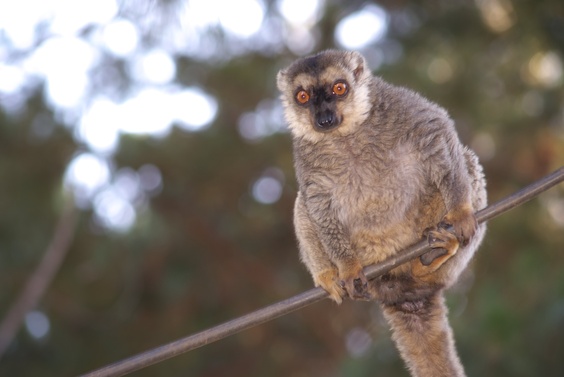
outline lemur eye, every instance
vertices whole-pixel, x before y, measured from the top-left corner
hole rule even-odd
[[[309,101],[310,97],[308,93],[304,90],[300,90],[296,95],[296,100],[301,104],[305,104]]]
[[[348,90],[347,84],[345,82],[339,81],[333,85],[332,90],[333,94],[337,95],[338,96],[342,96],[346,94]]]

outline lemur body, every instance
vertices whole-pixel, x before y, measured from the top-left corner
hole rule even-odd
[[[465,268],[483,238],[486,226],[477,224],[473,213],[486,206],[485,179],[475,154],[460,143],[452,121],[445,110],[411,91],[390,85],[370,73],[363,57],[355,52],[326,51],[297,61],[278,74],[278,83],[293,140],[296,173],[299,189],[295,205],[294,222],[302,259],[312,275],[315,285],[323,287],[338,304],[347,295],[354,299],[377,299],[381,304],[385,315],[392,327],[397,346],[414,376],[463,376],[464,372],[456,352],[442,292],[453,284]],[[420,240],[425,233],[433,250],[419,259],[403,265],[369,283],[362,270],[365,266],[379,262]]]

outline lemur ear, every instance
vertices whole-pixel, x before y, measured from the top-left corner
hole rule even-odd
[[[282,92],[284,92],[287,86],[286,77],[287,79],[287,74],[286,70],[280,70],[277,75],[277,85],[278,89]]]
[[[353,74],[355,78],[357,81],[364,75],[366,67],[366,62],[364,57],[359,53],[355,51],[354,51],[352,52],[351,53],[351,62],[353,67]]]

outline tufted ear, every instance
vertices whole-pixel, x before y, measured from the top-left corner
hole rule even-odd
[[[285,92],[287,88],[287,73],[285,69],[281,70],[280,70],[277,75],[277,85],[278,89],[282,92]]]

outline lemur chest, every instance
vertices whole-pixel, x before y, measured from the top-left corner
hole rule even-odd
[[[413,210],[413,204],[418,202],[427,187],[427,180],[421,164],[416,154],[411,152],[406,148],[401,147],[388,151],[378,151],[381,153],[367,152],[356,154],[344,155],[335,178],[333,187],[330,188],[334,207],[342,221],[349,224],[365,224],[365,226],[373,226],[378,223],[386,223],[390,224],[400,220],[406,216],[406,212]]]

